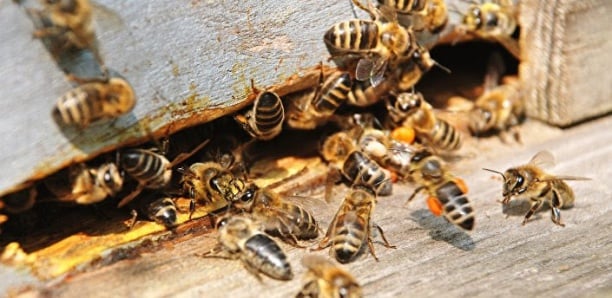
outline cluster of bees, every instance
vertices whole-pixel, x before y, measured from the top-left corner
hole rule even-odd
[[[323,40],[337,68],[325,75],[322,65],[319,82],[315,87],[281,97],[273,91],[252,89],[256,97],[251,109],[233,116],[236,123],[255,141],[270,141],[285,129],[310,130],[322,127],[335,129],[322,139],[319,152],[331,169],[326,185],[326,201],[330,198],[333,182],[344,181],[350,187],[322,239],[311,250],[330,248],[331,257],[343,264],[355,261],[367,247],[376,260],[372,229],[376,229],[387,248],[396,248],[388,242],[381,227],[371,221],[378,196],[390,195],[396,180],[408,181],[417,186],[408,201],[424,190],[427,194],[427,206],[434,215],[443,217],[461,229],[469,231],[475,227],[475,212],[468,197],[466,183],[450,171],[445,157],[461,147],[463,137],[459,129],[443,119],[421,93],[415,90],[415,85],[426,72],[436,65],[443,69],[428,53],[427,38],[440,33],[448,23],[448,9],[444,0],[380,0],[377,6],[352,0],[352,4],[366,12],[371,19],[355,19],[336,23],[324,33]],[[121,149],[87,164],[74,165],[49,177],[36,186],[0,199],[2,213],[18,213],[31,208],[42,190],[58,201],[83,205],[98,203],[111,198],[120,198],[118,208],[137,203],[137,208],[149,218],[171,229],[177,225],[176,198],[188,198],[190,215],[201,205],[224,203],[229,211],[217,220],[218,246],[202,256],[240,259],[248,270],[259,277],[259,272],[278,280],[291,280],[293,274],[284,252],[272,237],[276,237],[295,247],[304,248],[303,242],[319,238],[320,229],[313,214],[297,203],[285,198],[269,187],[259,187],[249,177],[248,168],[242,161],[239,146],[218,146],[214,137],[209,135],[181,151],[170,160],[166,141],[152,149],[139,148]],[[60,98],[54,111],[61,123],[83,127],[101,119],[112,119],[131,110],[135,103],[134,92],[128,82],[119,76],[109,75],[98,53],[91,23],[91,6],[87,0],[44,0],[44,10],[33,12],[44,26],[34,34],[54,41],[55,57],[72,50],[87,50],[92,52],[103,70],[103,76],[94,82],[84,82]],[[490,60],[483,95],[465,108],[470,132],[475,135],[512,132],[519,141],[517,128],[524,116],[524,107],[516,80],[502,78],[503,64],[495,54]],[[559,209],[573,205],[574,194],[565,181],[586,178],[549,175],[541,169],[553,162],[552,154],[543,150],[527,164],[502,172],[486,169],[503,176],[503,204],[508,204],[512,197],[530,199],[532,207],[526,215],[523,224],[547,201],[551,206],[553,223],[562,226]],[[502,42],[511,53],[516,43],[511,37],[516,29],[516,15],[512,1],[499,1],[472,4],[463,16],[460,32]],[[308,256],[303,259],[310,278],[297,297],[360,297],[362,290],[353,276],[323,257]],[[383,105],[386,111],[383,120],[367,111],[373,105]]]

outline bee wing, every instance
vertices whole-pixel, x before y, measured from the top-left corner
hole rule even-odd
[[[370,78],[370,82],[373,88],[379,85],[384,79],[384,75],[386,71],[387,67],[387,60],[385,59],[376,59],[375,62]]]
[[[288,202],[303,208],[303,209],[312,214],[317,214],[325,210],[330,209],[327,203],[322,199],[314,197],[302,196],[283,196],[282,199]]]
[[[502,75],[506,72],[503,58],[498,51],[494,51],[490,56],[487,64],[487,68],[484,79],[484,92],[489,91],[498,86]]]
[[[555,162],[554,157],[550,151],[544,150],[535,154],[529,162],[528,164],[531,165],[542,168],[549,168],[555,165]]]
[[[121,28],[125,26],[125,23],[119,14],[114,10],[101,4],[91,1],[92,6],[95,24],[107,29],[110,28],[115,29]],[[109,30],[102,30],[107,31]]]
[[[356,67],[355,74],[356,79],[360,81],[365,81],[370,79],[372,71],[374,68],[374,62],[372,59],[366,58],[361,58],[358,62]]]
[[[554,175],[556,176],[552,176],[540,179],[538,180],[544,182],[548,181],[563,180],[582,181],[592,180],[591,178],[585,177],[574,176],[562,175]]]

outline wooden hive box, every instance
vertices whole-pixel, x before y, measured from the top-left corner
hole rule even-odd
[[[612,92],[612,76],[609,69],[612,64],[612,46],[610,31],[612,27],[612,2],[603,0],[559,0],[551,1],[523,0],[520,4],[520,12],[522,60],[520,67],[520,74],[524,89],[527,109],[529,116],[560,126],[565,126],[611,112],[612,102],[609,97]]]

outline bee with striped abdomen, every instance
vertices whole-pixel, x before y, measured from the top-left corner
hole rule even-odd
[[[370,14],[373,20],[364,20],[358,19],[341,22],[334,25],[324,34],[324,41],[330,54],[339,66],[343,67],[345,60],[357,60],[355,71],[355,77],[361,81],[369,80],[372,86],[376,86],[383,81],[388,65],[393,67],[413,50],[416,44],[416,40],[412,31],[401,26],[398,22],[394,12],[384,7],[379,10],[371,6],[366,8],[358,0],[353,0],[354,4]]]
[[[262,273],[272,278],[280,280],[292,280],[293,274],[290,265],[285,254],[275,241],[258,229],[258,224],[248,217],[234,215],[234,216],[222,218],[217,224],[219,234],[218,238],[219,244],[211,251],[202,255],[204,257],[213,258],[236,259],[240,259],[248,271],[260,279],[259,273]]]
[[[287,113],[287,123],[291,128],[306,129],[312,129],[324,125],[334,113],[338,107],[347,101],[353,83],[348,72],[336,71],[319,84],[312,95],[310,93],[295,101]],[[320,79],[323,80],[323,74]]]
[[[395,104],[387,103],[390,119],[393,126],[403,126],[412,127],[416,133],[416,137],[422,142],[432,146],[437,149],[446,150],[456,150],[460,148],[461,144],[461,134],[450,124],[444,120],[438,118],[434,113],[434,111],[430,104],[426,102],[421,93],[417,92],[405,92],[399,94],[396,98]]]
[[[421,31],[426,30],[435,34],[443,30],[448,22],[448,10],[444,0],[377,0],[380,4],[388,6],[394,9],[397,13],[404,14],[409,14],[411,17],[409,26],[410,25],[414,31]]]
[[[349,181],[351,186],[358,184],[367,185],[378,195],[390,195],[392,191],[392,183],[390,173],[379,166],[376,162],[360,151],[355,143],[354,138],[345,132],[338,132],[326,138],[321,149],[321,154],[325,160],[338,169],[343,176]]]
[[[442,159],[434,155],[427,150],[422,150],[415,153],[411,160],[411,166],[410,175],[413,181],[418,185],[413,194],[409,197],[408,202],[412,200],[420,191],[424,190],[428,192],[427,204],[431,212],[437,216],[443,215],[448,221],[465,230],[473,230],[475,220],[474,211],[467,196],[467,187],[462,179],[456,177],[449,172]]]
[[[242,196],[241,200],[236,201],[232,206],[249,213],[257,220],[262,223],[265,232],[274,236],[278,236],[285,241],[295,246],[298,246],[298,240],[309,240],[318,237],[319,228],[312,214],[300,206],[282,198],[279,194],[267,188],[256,189],[253,196]]]
[[[254,87],[254,84],[252,80],[252,86],[253,92],[257,94],[251,110],[247,111],[244,115],[239,114],[233,117],[251,136],[259,140],[269,140],[274,138],[282,131],[282,127],[285,117],[285,113],[282,101],[278,95],[271,91],[265,91],[261,92]]]
[[[315,297],[330,298],[359,298],[363,296],[361,287],[354,277],[350,273],[346,271],[327,259],[317,255],[308,255],[303,258],[302,263],[308,270],[306,277],[308,280],[301,290],[296,296],[297,298],[308,297],[317,298]]]
[[[74,125],[84,129],[92,122],[103,119],[113,119],[118,117],[131,111],[136,103],[135,93],[130,84],[122,78],[116,77],[112,77],[106,82],[92,82],[83,84],[71,90],[59,98],[52,112],[54,118],[58,123],[66,125]]]
[[[155,152],[155,149],[148,149],[136,148],[128,149],[118,153],[118,159],[122,169],[138,182],[138,187],[131,193],[119,202],[118,207],[122,207],[132,200],[144,189],[163,189],[169,184],[172,178],[172,168],[187,159],[207,145],[210,140],[208,139],[201,143],[189,152],[179,154],[171,162],[161,153]]]
[[[382,229],[377,225],[371,222],[371,218],[376,202],[376,194],[368,187],[364,187],[357,185],[351,189],[340,206],[329,227],[325,236],[319,244],[318,249],[323,249],[331,246],[330,253],[337,261],[344,264],[354,261],[365,248],[366,244],[371,254],[378,261],[377,257],[374,250],[371,229],[376,228],[379,232],[386,248],[395,248],[395,246],[390,245],[386,238]]]
[[[148,219],[164,226],[168,229],[173,229],[177,224],[177,208],[173,199],[168,197],[154,198],[156,197],[146,197],[148,198],[143,198],[136,203],[138,205],[136,209],[132,210],[132,215],[133,217],[130,226],[130,230],[136,222],[139,213],[144,214]]]
[[[527,164],[510,168],[503,173],[493,170],[483,169],[492,172],[501,175],[504,181],[503,188],[503,204],[507,205],[513,197],[520,199],[530,199],[531,209],[526,214],[522,224],[526,224],[533,214],[539,210],[546,201],[551,206],[551,220],[556,224],[563,227],[566,225],[561,222],[560,209],[573,207],[575,196],[573,190],[565,181],[568,180],[590,180],[590,178],[567,176],[552,175],[545,172],[541,169],[554,165],[554,156],[548,151],[539,151]]]

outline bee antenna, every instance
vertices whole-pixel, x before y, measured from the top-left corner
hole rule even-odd
[[[436,61],[434,61],[434,64],[439,68],[448,74],[450,74],[453,72],[450,69],[441,64]]]
[[[493,169],[482,168],[483,170],[495,173],[501,175],[503,178],[505,182],[506,178],[503,173],[502,173],[498,171],[492,170]]]
[[[353,15],[355,18],[356,20],[358,17],[355,9],[355,5],[352,0],[349,0],[351,8]]]

